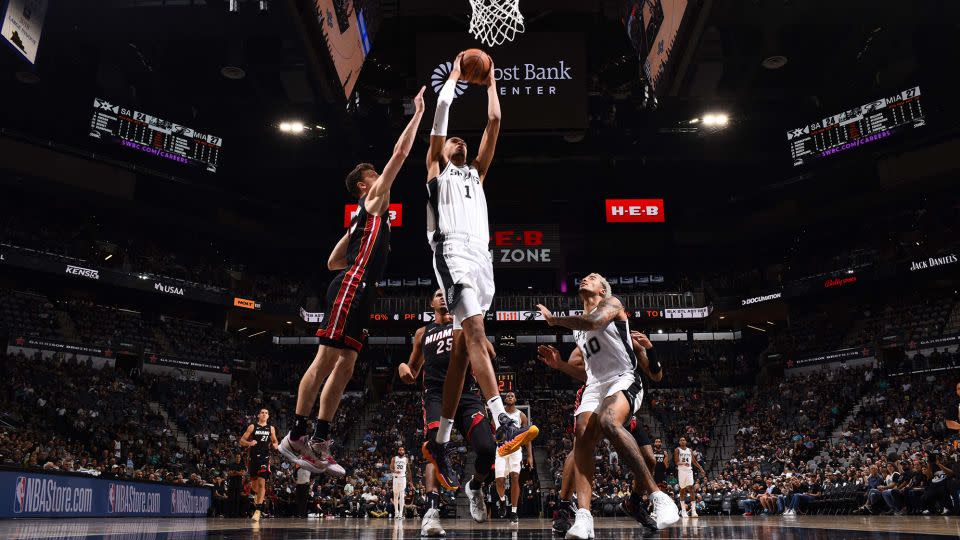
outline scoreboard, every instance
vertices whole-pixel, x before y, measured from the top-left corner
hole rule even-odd
[[[498,372],[496,376],[500,394],[516,391],[516,372]]]
[[[95,98],[93,115],[90,127],[90,136],[96,138],[110,140],[122,146],[188,165],[200,166],[211,172],[216,172],[222,148],[222,139],[216,136],[202,133],[191,128],[158,118],[151,115],[112,104],[100,98]]]
[[[895,95],[874,101],[835,115],[830,116],[806,126],[788,131],[787,135],[794,166],[800,165],[888,137],[894,132],[906,128],[925,126],[924,112],[921,103],[921,92],[918,86],[903,91]]]

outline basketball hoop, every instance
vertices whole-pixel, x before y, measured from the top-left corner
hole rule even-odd
[[[513,40],[517,33],[524,33],[524,26],[523,17],[519,9],[519,0],[470,0],[473,11],[470,23],[469,31],[475,38],[491,47]]]

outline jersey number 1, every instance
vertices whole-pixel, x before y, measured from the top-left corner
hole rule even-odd
[[[470,194],[470,186],[468,185],[465,186],[466,192],[466,198],[472,198]]]

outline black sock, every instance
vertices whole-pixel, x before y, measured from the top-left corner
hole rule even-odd
[[[439,507],[439,493],[434,491],[427,494],[427,498],[430,508],[434,509]]]
[[[568,509],[568,510],[572,509],[573,505],[573,504],[571,500],[562,500],[562,498],[559,502],[559,508],[562,509]]]
[[[291,430],[291,439],[297,439],[302,437],[306,434],[309,427],[309,418],[305,416],[295,415],[294,424]]]
[[[480,490],[482,486],[482,482],[478,482],[476,478],[472,478],[469,483],[468,485],[468,489],[475,491]]]
[[[321,440],[325,440],[328,438],[330,425],[328,421],[318,419],[315,424],[314,428],[313,439]]]

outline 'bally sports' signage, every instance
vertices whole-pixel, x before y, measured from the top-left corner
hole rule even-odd
[[[403,216],[401,203],[393,203],[389,205],[389,222],[392,227],[398,227],[402,226],[402,218]],[[355,204],[346,204],[344,212],[344,227],[349,228],[353,219],[359,212],[359,205]]]
[[[491,227],[491,250],[494,266],[503,267],[531,268],[540,267],[554,267],[560,265],[562,254],[558,225],[551,225],[500,225]]]
[[[663,199],[606,199],[606,222],[611,223],[634,222],[657,222],[661,223],[665,222],[664,205]]]

